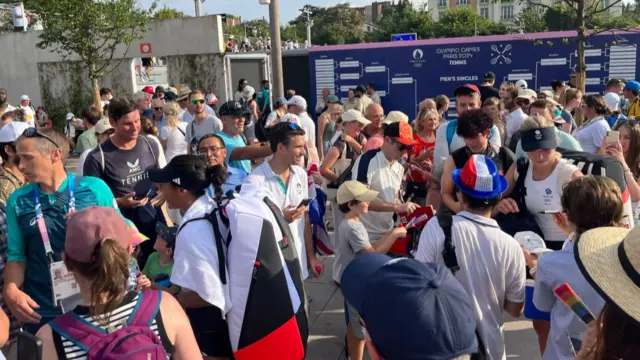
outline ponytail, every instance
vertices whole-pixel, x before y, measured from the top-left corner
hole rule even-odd
[[[91,284],[90,288],[91,292],[90,304],[91,314],[102,326],[106,326],[109,322],[109,318],[111,314],[117,307],[122,297],[126,292],[129,275],[129,264],[130,256],[127,250],[120,247],[116,241],[110,238],[106,238],[95,246],[91,263],[81,263],[66,257],[65,263],[69,270],[73,270],[78,272],[89,280]]]
[[[224,166],[220,164],[211,167],[207,167],[206,172],[206,179],[213,185],[215,192],[215,200],[218,201],[220,200],[223,191],[222,186],[227,180],[227,172]]]

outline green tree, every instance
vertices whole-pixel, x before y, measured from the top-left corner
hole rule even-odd
[[[165,5],[162,9],[157,10],[153,15],[153,20],[164,20],[168,19],[181,18],[185,16],[185,14],[181,11],[179,11],[175,9],[169,8]]]
[[[496,23],[481,16],[473,9],[469,7],[463,7],[459,8],[449,9],[446,12],[442,13],[440,19],[437,23],[434,30],[435,36],[439,38],[448,37],[460,37],[480,35],[503,34],[509,33],[507,27],[501,23]]]
[[[334,44],[357,43],[364,41],[364,29],[363,31],[364,19],[363,14],[356,9],[352,8],[349,3],[344,3],[325,8],[310,5],[306,5],[302,8],[308,10],[312,13],[311,17],[314,23],[312,30],[312,44]],[[302,14],[290,22],[290,26],[295,26],[297,34],[306,34],[306,16]]]
[[[401,33],[416,33],[420,39],[434,38],[434,28],[435,22],[427,8],[427,3],[417,6],[408,2],[402,2],[395,6],[388,7],[384,9],[382,19],[376,25],[381,28],[368,38],[372,41],[389,41],[391,35]]]
[[[119,44],[129,47],[134,40],[141,39],[146,31],[156,4],[149,9],[141,9],[135,0],[41,0],[33,4],[33,8],[42,18],[44,29],[36,46],[41,49],[50,49],[58,53],[65,59],[76,56],[80,58],[80,66],[88,71],[94,93],[95,103],[98,109],[102,109],[99,93],[98,79],[113,69],[111,61],[117,56]]]
[[[527,7],[518,14],[514,22],[514,29],[525,33],[529,33],[542,32],[547,31],[547,25],[545,20],[546,14],[546,10],[534,7]]]

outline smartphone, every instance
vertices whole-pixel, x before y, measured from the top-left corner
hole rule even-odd
[[[617,143],[619,141],[620,137],[620,133],[617,131],[608,131],[606,137],[606,144],[609,145],[613,145]]]
[[[546,210],[538,212],[538,214],[553,215],[562,213],[562,211],[560,210]]]
[[[34,335],[24,331],[20,331],[17,336],[18,354],[18,359],[23,360],[42,360],[42,342],[39,338]]]
[[[297,207],[298,209],[304,206],[308,206],[314,199],[315,198],[308,198],[303,200],[302,200],[300,204]]]
[[[152,198],[154,193],[154,190],[152,189],[151,188],[148,192],[140,194],[136,194],[134,197],[134,200],[142,200],[145,198]]]

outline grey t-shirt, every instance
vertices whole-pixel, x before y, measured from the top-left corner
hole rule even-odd
[[[186,136],[187,143],[191,144],[196,143],[200,140],[203,136],[211,134],[215,134],[222,131],[222,124],[221,120],[216,117],[212,115],[208,115],[200,124],[196,124],[196,120],[191,121],[187,127]]]
[[[364,225],[358,220],[348,220],[344,219],[340,224],[338,233],[339,235],[336,248],[335,259],[336,265],[334,269],[339,280],[343,271],[350,262],[356,258],[358,252],[370,246],[369,237]]]

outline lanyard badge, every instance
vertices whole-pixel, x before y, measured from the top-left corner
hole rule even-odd
[[[79,290],[72,273],[68,271],[63,261],[54,261],[54,252],[51,245],[50,238],[48,234],[47,228],[42,209],[38,187],[34,187],[34,199],[37,225],[42,239],[45,251],[50,261],[49,269],[52,287],[52,297],[53,303],[57,306],[60,301],[78,294]],[[74,178],[70,175],[67,180],[68,186],[68,213],[75,212]]]

